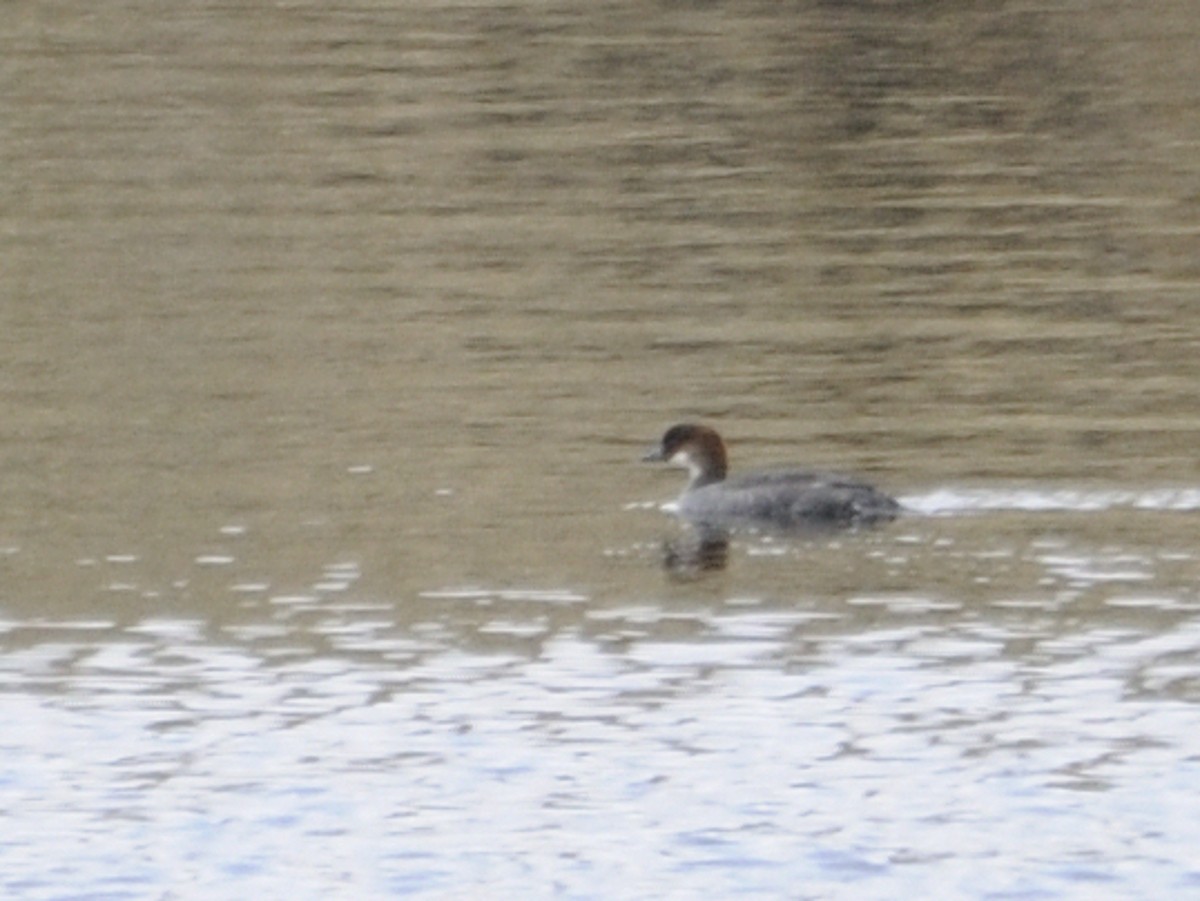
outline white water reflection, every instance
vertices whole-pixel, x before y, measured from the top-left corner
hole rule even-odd
[[[11,649],[0,664],[5,721],[0,789],[9,824],[2,888],[11,897],[146,897],[169,889],[193,896],[271,895],[285,877],[302,897],[488,894],[581,897],[782,897],[801,885],[811,897],[989,897],[1083,895],[1096,890],[1174,898],[1200,887],[1194,788],[1200,772],[1192,747],[1200,688],[1200,625],[1189,612],[1117,594],[1111,605],[1153,619],[1091,625],[989,602],[982,607],[910,593],[860,594],[830,605],[800,594],[787,603],[737,595],[716,604],[602,603],[563,589],[446,589],[425,592],[426,618],[407,623],[392,602],[295,596],[264,598],[248,621],[218,629],[194,618],[153,617],[122,627],[110,622],[6,623]],[[1062,552],[1038,556],[1048,573],[1071,561],[1068,577],[1102,591],[1111,580]],[[462,603],[482,614],[469,633],[460,624]],[[547,620],[548,609],[572,613],[566,620]]]
[[[1065,511],[1093,512],[1122,508],[1128,508],[1152,511],[1200,511],[1200,488],[1183,487],[1139,490],[1062,488],[1057,490],[1038,487],[1005,489],[987,488],[942,488],[925,494],[904,496],[900,500],[906,509],[925,515],[960,515],[969,513],[997,511],[1059,512]]]

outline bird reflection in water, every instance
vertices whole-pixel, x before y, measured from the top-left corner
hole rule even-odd
[[[672,577],[684,580],[698,578],[707,573],[724,570],[728,563],[729,536],[727,532],[705,529],[701,530],[689,530],[685,535],[663,541],[663,566]]]

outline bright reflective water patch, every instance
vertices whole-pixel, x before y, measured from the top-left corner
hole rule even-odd
[[[944,488],[922,494],[903,496],[900,500],[904,508],[924,515],[939,516],[1001,511],[1058,512],[1098,512],[1122,507],[1154,511],[1200,511],[1200,488],[1182,487],[1139,490],[1112,489],[1038,488]]]
[[[978,896],[981,879],[994,896],[1071,895],[1099,886],[1175,897],[1197,884],[1196,762],[1192,746],[1200,688],[1200,629],[1192,614],[1144,595],[1112,594],[1107,607],[1138,618],[1090,622],[1070,613],[1072,602],[1024,608],[1002,597],[1015,587],[1001,576],[1002,592],[983,602],[888,590],[831,601],[803,593],[722,599],[588,606],[563,589],[429,589],[418,621],[401,614],[404,604],[360,601],[325,607],[309,596],[263,598],[250,620],[215,630],[203,621],[157,616],[119,627],[110,622],[7,623],[13,651],[0,664],[7,729],[0,743],[0,792],[10,821],[1,886],[11,896],[87,893],[102,884],[111,897],[138,897],[180,883],[204,895],[271,893],[284,879],[361,896],[522,894],[537,880],[552,880],[561,896],[658,897],[664,884],[681,897],[787,896],[799,884],[816,896]],[[1127,553],[1096,559],[1060,550],[1027,555],[1053,577],[1103,590],[1116,583],[1110,565],[1154,578],[1155,560]],[[1007,558],[983,551],[974,558],[980,571]]]

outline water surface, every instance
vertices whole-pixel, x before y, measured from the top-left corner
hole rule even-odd
[[[1197,579],[1200,169],[1195,16],[1189,4],[827,4],[174,4],[125,1],[95,5],[10,3],[1,12],[0,156],[0,714],[3,894],[23,898],[330,897],[1181,897],[1197,890]],[[899,494],[911,515],[878,532],[788,540],[738,537],[719,571],[664,570],[664,548],[681,530],[656,508],[678,490],[677,476],[635,462],[671,422],[694,418],[715,423],[729,439],[735,467],[796,460],[855,472]]]

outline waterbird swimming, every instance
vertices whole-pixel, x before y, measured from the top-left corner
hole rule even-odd
[[[870,525],[894,520],[902,509],[897,501],[870,485],[849,477],[829,473],[786,469],[755,471],[728,478],[728,459],[724,443],[715,429],[699,424],[676,424],[666,431],[659,445],[644,456],[643,460],[665,462],[688,469],[690,480],[673,508],[680,517],[703,529],[723,531],[741,528],[790,531],[824,528],[844,528]]]

